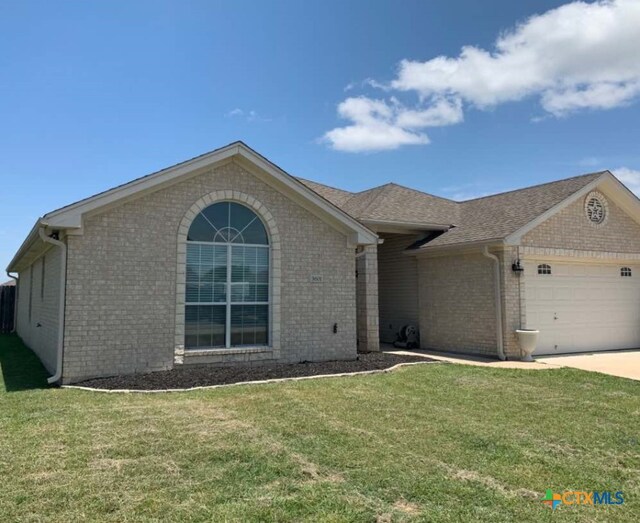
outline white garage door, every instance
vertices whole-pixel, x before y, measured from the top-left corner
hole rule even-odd
[[[530,261],[525,264],[525,287],[527,327],[541,330],[536,354],[550,354],[632,348],[640,348],[640,265],[569,263],[542,261]]]

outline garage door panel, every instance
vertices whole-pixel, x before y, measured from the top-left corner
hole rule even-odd
[[[525,264],[525,289],[527,328],[538,328],[540,332],[538,354],[544,354],[604,350],[640,347],[640,277],[640,266],[632,266],[632,277],[620,277],[620,266],[615,264],[600,264],[530,261]],[[536,268],[541,262],[551,266],[551,275],[539,275]]]

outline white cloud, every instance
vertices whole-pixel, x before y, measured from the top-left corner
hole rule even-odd
[[[609,0],[592,3],[574,2],[533,17],[497,38],[493,52],[471,46],[464,47],[457,58],[440,56],[425,62],[405,60],[401,62],[397,77],[391,84],[395,89],[417,91],[422,97],[437,94],[455,95],[481,108],[518,100],[533,94],[541,95],[544,109],[556,115],[584,108],[606,109],[628,102],[640,92],[640,61],[637,51],[640,47],[640,3],[636,0]]]
[[[259,121],[263,122],[270,121],[270,119],[261,116],[254,110],[245,111],[245,110],[239,108],[235,108],[224,115],[230,118],[242,118],[249,122],[254,122]]]
[[[430,127],[436,127],[456,124],[462,122],[464,118],[461,101],[457,99],[450,100],[440,99],[433,102],[432,105],[424,109],[404,109],[398,114],[397,121],[397,125],[404,128],[415,129]]]
[[[334,149],[349,152],[355,152],[387,150],[395,149],[403,145],[429,143],[428,137],[421,133],[411,131],[398,126],[396,121],[402,110],[394,99],[390,104],[382,100],[377,100],[364,97],[348,98],[338,106],[338,112],[340,116],[353,122],[352,124],[345,127],[333,129],[325,134],[323,139],[329,142]]]
[[[623,183],[633,192],[638,196],[640,196],[640,170],[636,170],[625,167],[620,167],[612,171],[615,176]]]
[[[601,0],[591,3],[576,1],[531,17],[498,37],[492,49],[487,50],[474,46],[464,46],[457,57],[438,56],[427,61],[405,60],[400,62],[396,78],[386,85],[371,79],[364,81],[369,86],[418,95],[419,103],[411,110],[405,108],[405,116],[394,123],[394,129],[401,131],[458,123],[463,120],[463,105],[484,109],[530,97],[538,97],[543,111],[558,118],[585,109],[604,110],[629,104],[640,97],[640,0]],[[330,137],[341,139],[343,133],[335,133],[350,127],[331,130],[325,136],[336,149],[342,147]],[[442,113],[444,108],[450,112],[441,120],[435,116]],[[359,150],[375,150],[373,142],[370,147]],[[394,148],[386,141],[387,148]],[[373,141],[375,133],[369,133]]]
[[[420,131],[425,128],[443,126],[458,123],[464,119],[460,100],[448,100],[444,98],[434,101],[432,105],[424,109],[408,108],[392,97],[388,101],[363,97],[350,97],[338,105],[338,113],[341,117],[352,122],[351,125],[333,129],[324,135],[323,140],[329,143],[334,149],[349,152],[375,151],[396,149],[403,145],[429,144],[429,137]]]

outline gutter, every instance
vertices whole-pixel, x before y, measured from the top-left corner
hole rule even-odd
[[[405,253],[414,256],[426,256],[432,254],[446,253],[447,255],[451,252],[456,252],[465,251],[477,253],[477,248],[479,247],[496,245],[497,242],[503,242],[504,238],[490,238],[490,239],[471,241],[465,241],[449,244],[432,246],[428,243],[421,247],[410,251],[405,251]]]
[[[496,313],[496,332],[498,356],[500,360],[507,360],[504,351],[503,328],[503,322],[501,302],[500,261],[496,255],[489,253],[488,246],[485,245],[481,254],[494,261],[494,267],[495,285],[494,290],[495,292],[494,297]]]
[[[382,226],[395,226],[416,229],[441,230],[446,231],[455,226],[456,225],[439,223],[419,222],[398,221],[390,220],[380,220],[363,218],[359,220],[365,225]]]
[[[66,284],[67,247],[65,243],[56,238],[46,235],[44,227],[39,227],[38,232],[39,237],[43,242],[51,244],[60,248],[61,252],[60,288],[59,297],[57,354],[56,355],[56,366],[54,374],[47,379],[48,384],[54,384],[61,380],[62,373],[64,337],[65,318]]]
[[[6,272],[7,276],[15,281],[16,287],[14,305],[14,311],[13,326],[11,332],[16,332],[17,328],[17,309],[19,286],[19,275],[13,276],[10,272],[12,271],[7,270]]]

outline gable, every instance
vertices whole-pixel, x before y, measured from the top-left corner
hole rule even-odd
[[[81,227],[83,217],[114,205],[120,204],[186,179],[228,161],[237,161],[253,174],[343,232],[353,232],[357,243],[376,243],[377,239],[375,234],[332,203],[257,153],[241,142],[236,142],[225,147],[117,187],[45,215],[44,219],[49,227]]]
[[[7,270],[12,271],[26,263],[21,259],[26,255],[31,258],[40,247],[39,243],[38,230],[47,227],[49,231],[56,230],[74,234],[82,231],[83,224],[86,219],[194,177],[229,162],[236,162],[253,175],[317,217],[336,230],[347,235],[352,245],[365,244],[376,244],[379,240],[375,233],[329,201],[257,153],[241,142],[236,142],[227,146],[138,179],[46,214],[38,220],[10,263]]]
[[[640,224],[626,211],[617,202],[611,194],[607,194],[603,191],[590,191],[531,230],[522,237],[521,244],[527,246],[580,250],[618,252],[640,252]],[[606,220],[600,225],[596,225],[588,219],[585,210],[585,204],[594,193],[599,193],[605,203],[606,211]]]

